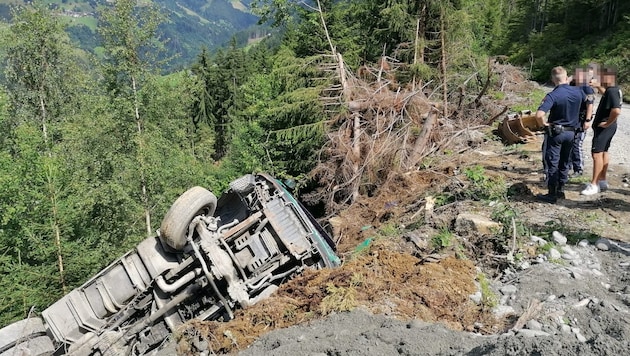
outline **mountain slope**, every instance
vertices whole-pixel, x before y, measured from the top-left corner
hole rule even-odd
[[[191,62],[200,51],[201,47],[206,47],[212,51],[228,43],[232,37],[236,37],[239,44],[245,44],[248,38],[256,35],[256,23],[258,18],[249,12],[250,0],[237,1],[233,0],[153,0],[163,11],[166,20],[160,27],[160,36],[166,40],[166,58],[176,58],[170,62],[170,68],[184,66]],[[109,1],[105,0],[54,0],[48,2],[50,9],[64,18],[69,23],[68,32],[71,38],[82,48],[90,52],[95,52],[99,45],[99,39],[96,31],[99,8],[106,5]],[[11,18],[11,7],[23,3],[23,1],[11,0],[0,0],[0,21],[8,22]]]

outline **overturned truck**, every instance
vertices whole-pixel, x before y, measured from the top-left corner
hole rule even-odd
[[[80,287],[75,289],[43,311],[40,316],[19,321],[0,330],[0,355],[84,355],[141,355],[158,348],[176,326],[190,320],[232,320],[234,308],[250,306],[267,297],[277,289],[280,284],[308,268],[336,267],[341,263],[334,251],[334,244],[330,237],[307,210],[288,192],[283,184],[266,174],[249,174],[231,182],[229,188],[218,200],[212,192],[200,187],[193,187],[180,196],[167,212],[155,237],[148,238]]]

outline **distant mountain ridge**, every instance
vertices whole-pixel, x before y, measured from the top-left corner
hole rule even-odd
[[[249,11],[252,0],[152,0],[155,4],[159,5],[167,19],[160,27],[160,31],[163,38],[167,39],[165,57],[170,58],[175,56],[167,69],[174,69],[190,64],[204,46],[211,51],[224,46],[234,37],[239,45],[245,45],[250,38],[259,36],[260,30],[256,25],[258,18]],[[67,19],[70,25],[68,31],[71,38],[80,47],[93,53],[99,46],[99,40],[96,31],[98,8],[105,5],[113,0],[49,0],[48,4],[51,9]],[[10,5],[24,4],[24,0],[0,0],[0,21],[11,21]]]

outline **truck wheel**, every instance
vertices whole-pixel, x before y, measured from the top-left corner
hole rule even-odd
[[[180,250],[185,246],[188,230],[188,226],[195,216],[202,214],[212,216],[216,208],[217,202],[216,196],[211,192],[202,187],[196,186],[183,193],[173,204],[168,211],[162,221],[160,229],[160,239],[170,247],[176,250]]]

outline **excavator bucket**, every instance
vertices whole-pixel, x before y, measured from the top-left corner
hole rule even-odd
[[[499,127],[499,134],[508,144],[525,143],[536,141],[537,139],[536,133],[543,131],[545,126],[543,121],[541,119],[537,119],[535,115],[529,110],[525,110],[518,113],[508,114],[504,119]]]

